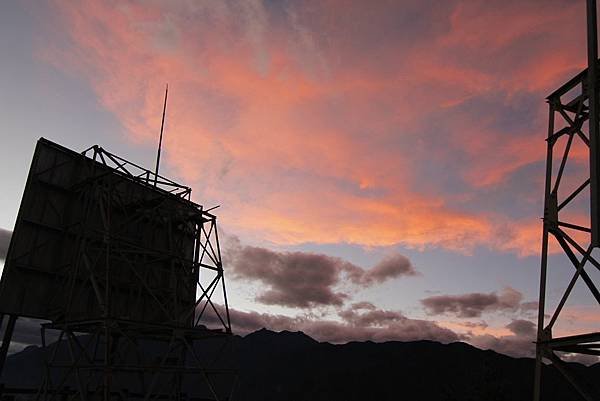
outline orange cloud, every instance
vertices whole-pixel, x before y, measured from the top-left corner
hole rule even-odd
[[[484,322],[475,322],[475,323],[466,321],[464,322],[454,320],[452,321],[437,320],[436,323],[441,327],[446,328],[460,334],[466,334],[476,336],[490,335],[496,337],[508,336],[513,333],[505,327],[491,327]]]
[[[564,18],[562,13],[510,3],[499,5],[481,1],[449,2],[437,11],[419,10],[420,2],[409,2],[391,11],[383,7],[339,7],[336,2],[304,3],[283,12],[257,1],[234,7],[222,2],[164,4],[160,2],[107,4],[93,1],[61,2],[56,3],[61,26],[68,31],[71,43],[40,50],[45,60],[87,78],[102,104],[118,118],[129,141],[154,144],[160,121],[162,85],[169,81],[170,94],[165,151],[167,165],[194,186],[197,199],[204,203],[225,205],[224,222],[234,232],[280,243],[345,242],[369,245],[439,246],[467,253],[480,244],[529,256],[538,248],[539,225],[535,215],[525,223],[510,216],[500,216],[482,207],[475,211],[458,201],[450,184],[438,178],[448,174],[460,181],[468,198],[501,184],[526,165],[543,160],[545,112],[540,96],[580,67],[582,58],[557,56],[553,48],[563,44],[569,56],[573,34],[556,33],[555,25]],[[520,93],[539,96],[540,107],[528,113],[516,129],[493,108],[504,108]],[[406,18],[405,31],[385,33],[399,25],[389,15],[412,12],[431,13],[432,24]],[[528,228],[505,230],[505,241],[497,241],[498,223],[504,226]],[[577,16],[579,11],[569,5],[567,18]],[[530,56],[521,44],[533,45]],[[515,29],[498,29],[510,23]]]
[[[597,305],[574,305],[570,306],[566,306],[561,313],[553,330],[553,336],[558,337],[582,334],[597,331],[598,327],[600,324],[600,314]],[[552,309],[546,313],[553,313]],[[591,295],[589,297],[591,300]]]

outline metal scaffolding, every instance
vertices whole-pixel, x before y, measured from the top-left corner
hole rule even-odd
[[[36,152],[15,230],[15,236],[6,260],[7,272],[5,285],[32,289],[32,294],[51,294],[43,298],[44,306],[18,304],[14,290],[0,297],[4,313],[47,319],[51,322],[42,325],[42,342],[48,352],[44,377],[36,395],[38,400],[126,400],[130,399],[207,400],[231,400],[236,377],[227,351],[232,336],[217,226],[216,217],[190,200],[191,188],[176,183],[95,146],[79,154],[42,139],[37,146],[49,150],[46,155]],[[46,345],[46,334],[51,331],[58,335],[58,341]],[[223,296],[218,303],[214,299],[217,291]],[[38,255],[52,255],[49,260]]]
[[[541,401],[543,379],[542,374],[544,361],[548,361],[567,379],[582,398],[589,401],[600,399],[600,394],[580,377],[561,357],[564,353],[600,356],[600,332],[590,332],[577,335],[558,337],[553,336],[553,329],[560,320],[565,305],[571,297],[576,283],[581,279],[595,300],[600,304],[600,294],[595,281],[586,269],[600,269],[600,261],[592,254],[599,244],[600,223],[598,205],[600,198],[600,144],[598,120],[598,100],[596,4],[594,0],[587,0],[588,52],[588,68],[577,75],[547,97],[549,109],[542,247],[535,376],[534,387],[534,401]],[[552,237],[567,259],[573,270],[572,276],[554,310],[547,311],[548,260],[549,242]],[[565,173],[565,168],[573,157],[572,152],[576,144],[585,148],[589,153],[589,174],[578,182],[573,182],[573,177]],[[581,200],[589,205],[589,225],[576,220],[566,212],[568,206],[581,207]],[[555,156],[561,161],[554,166]],[[562,146],[562,154],[556,154]]]

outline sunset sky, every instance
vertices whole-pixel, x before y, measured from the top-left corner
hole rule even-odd
[[[331,0],[167,1],[0,1],[0,161],[1,165],[0,228],[12,231],[36,139],[42,136],[79,151],[95,144],[152,169],[156,152],[165,82],[170,86],[161,173],[193,187],[193,200],[208,207],[217,205],[234,328],[241,333],[260,328],[302,330],[322,341],[435,339],[446,342],[461,340],[515,355],[531,355],[538,289],[547,107],[544,97],[585,67],[585,2],[572,0],[340,1]],[[598,326],[600,318],[584,288],[578,288],[555,334],[574,334]],[[555,271],[548,291],[552,302],[566,285],[570,266]],[[560,267],[563,257],[554,252],[550,261]]]

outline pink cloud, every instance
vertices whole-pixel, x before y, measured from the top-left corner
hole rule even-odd
[[[580,67],[584,54],[572,46],[579,34],[555,29],[556,22],[579,17],[579,8],[569,5],[561,9],[524,6],[516,2],[461,1],[430,9],[420,2],[366,8],[359,3],[341,8],[336,2],[299,3],[282,14],[258,1],[235,8],[221,2],[169,4],[157,2],[108,5],[97,2],[57,2],[60,25],[68,32],[71,42],[40,50],[45,60],[87,79],[101,103],[120,120],[126,137],[133,142],[154,144],[159,120],[163,82],[169,82],[171,90],[165,147],[166,163],[195,188],[198,201],[223,204],[227,209],[225,223],[233,232],[281,243],[322,242],[347,242],[368,245],[402,244],[411,247],[437,246],[467,252],[480,244],[525,255],[534,253],[534,229],[507,230],[509,237],[500,245],[496,239],[498,221],[513,227],[521,223],[508,216],[498,216],[488,209],[470,210],[448,193],[452,188],[438,177],[452,173],[470,196],[502,184],[522,167],[543,160],[545,112],[541,97]],[[532,119],[514,126],[497,112],[521,93],[539,97],[540,107],[517,119]],[[435,169],[428,191],[420,188],[427,179],[421,170]],[[395,17],[407,18],[400,29]]]

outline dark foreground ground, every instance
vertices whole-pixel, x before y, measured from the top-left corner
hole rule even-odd
[[[302,333],[276,332],[261,330],[244,337],[237,337],[233,340],[240,375],[234,398],[239,401],[270,400],[325,400],[329,401],[370,400],[408,400],[425,401],[442,400],[515,401],[532,399],[532,381],[534,361],[528,358],[513,358],[490,351],[483,351],[464,343],[442,344],[430,341],[374,343],[370,342],[355,342],[342,345],[320,343]],[[30,347],[8,358],[3,381],[7,386],[35,386],[41,376],[40,364],[43,350],[37,347]],[[580,399],[554,369],[548,367],[544,373],[544,400],[576,401]],[[574,369],[599,391],[600,363],[591,367],[575,364]]]

